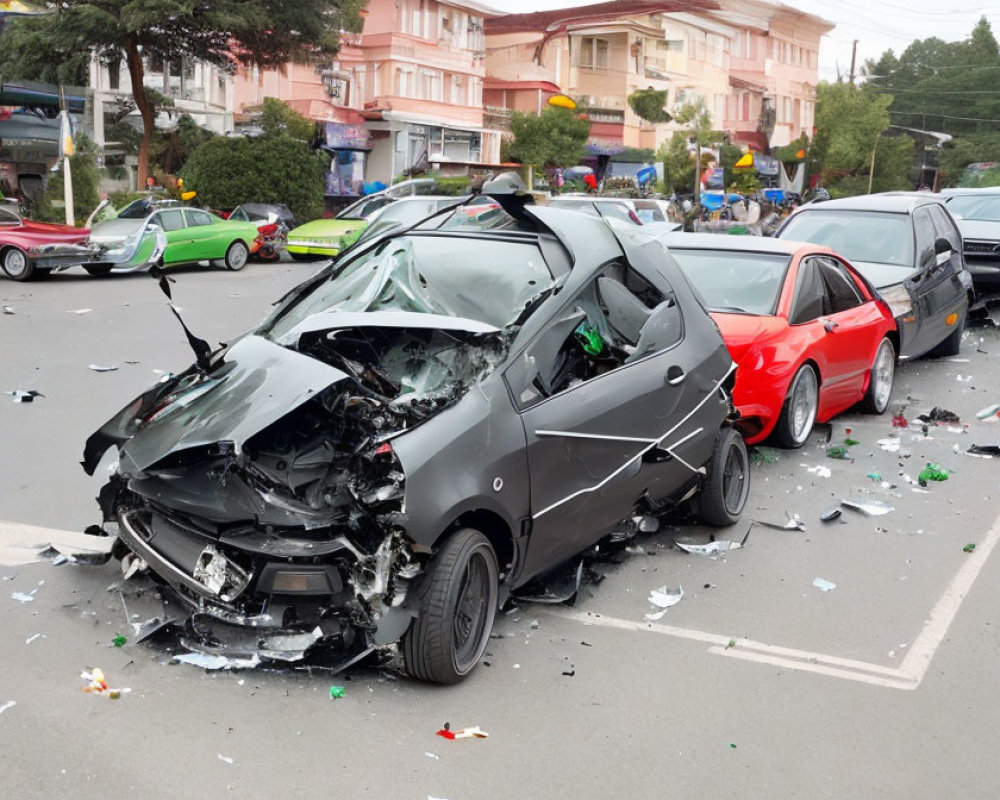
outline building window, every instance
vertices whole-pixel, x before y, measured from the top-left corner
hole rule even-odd
[[[664,40],[657,40],[655,49],[669,52],[683,52],[684,48],[684,39],[666,39]]]
[[[581,48],[579,58],[579,66],[589,68],[595,68],[606,69],[608,66],[608,41],[606,40],[593,37],[582,37],[581,42]]]

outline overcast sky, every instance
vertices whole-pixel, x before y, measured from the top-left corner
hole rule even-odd
[[[859,68],[867,58],[877,59],[886,49],[892,49],[898,57],[911,41],[936,36],[946,41],[957,41],[967,38],[980,17],[987,16],[996,37],[1000,38],[1000,2],[995,0],[894,0],[885,3],[880,0],[790,0],[786,4],[836,24],[835,28],[822,39],[820,51],[820,80],[836,80],[838,66],[845,79],[850,69],[852,42],[858,39],[857,62]],[[479,0],[501,11],[520,13],[586,5],[588,0]]]

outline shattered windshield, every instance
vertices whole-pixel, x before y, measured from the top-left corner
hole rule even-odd
[[[269,338],[276,339],[310,316],[319,312],[402,311],[442,315],[479,321],[501,329],[513,323],[530,304],[553,285],[553,277],[535,243],[442,236],[411,235],[391,238],[355,259],[287,307],[278,311],[264,331]]]

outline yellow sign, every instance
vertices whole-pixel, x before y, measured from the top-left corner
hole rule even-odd
[[[753,167],[754,164],[753,151],[748,151],[734,164],[734,168],[746,168]]]

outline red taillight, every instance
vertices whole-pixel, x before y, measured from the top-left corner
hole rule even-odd
[[[278,225],[274,223],[269,223],[257,227],[259,234],[263,236],[267,236],[274,235],[278,230]]]
[[[381,444],[377,447],[375,451],[375,455],[385,455],[390,454],[393,452],[391,444],[387,442]]]

